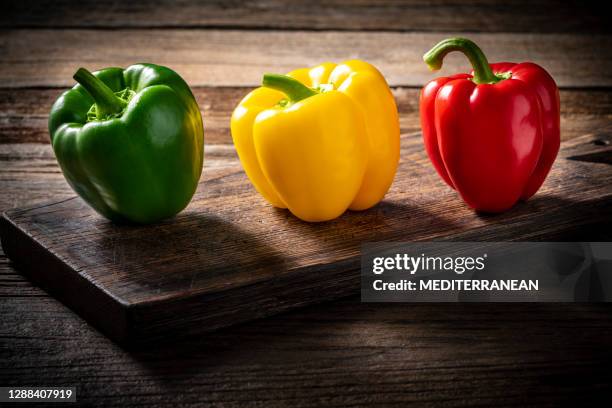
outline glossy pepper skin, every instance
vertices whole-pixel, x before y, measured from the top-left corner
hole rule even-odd
[[[198,106],[188,86],[180,76],[168,68],[151,64],[137,64],[124,69],[108,68],[91,74],[85,69],[79,69],[74,77],[78,84],[60,96],[53,106],[49,118],[49,128],[52,146],[66,180],[83,199],[100,214],[115,222],[152,223],[175,215],[187,206],[195,191],[201,174],[203,162],[203,124]]]
[[[541,67],[532,63],[499,63],[490,65],[481,50],[470,40],[459,38],[443,40],[423,57],[432,70],[440,69],[445,55],[452,51],[461,51],[468,57],[474,69],[472,74],[460,74],[431,81],[422,89],[420,97],[420,114],[425,148],[432,163],[440,176],[448,185],[457,190],[465,202],[477,211],[496,213],[508,210],[520,200],[527,200],[537,192],[548,174],[559,150],[560,142],[560,106],[558,89],[552,77]]]
[[[275,207],[287,208],[300,219],[311,222],[326,221],[338,217],[348,209],[364,210],[377,204],[384,196],[392,183],[399,161],[399,120],[394,98],[384,78],[376,68],[364,61],[352,60],[340,64],[326,63],[313,68],[298,69],[286,75],[264,75],[263,86],[249,93],[239,104],[232,115],[231,128],[234,143],[245,172],[259,193]]]

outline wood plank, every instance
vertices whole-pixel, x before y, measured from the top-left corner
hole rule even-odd
[[[361,407],[410,405],[431,407],[500,406],[598,406],[610,397],[609,367],[612,361],[609,345],[612,338],[612,309],[609,304],[513,304],[484,306],[476,304],[360,304],[358,297],[302,309],[171,344],[127,352],[114,345],[57,302],[42,296],[43,291],[32,289],[41,296],[3,298],[0,302],[0,315],[13,317],[0,320],[0,355],[3,360],[0,382],[8,386],[35,384],[77,385],[80,405],[110,408],[137,405],[155,408],[176,405],[183,407],[217,406],[234,407],[290,406],[296,407],[347,406]]]
[[[115,340],[127,343],[164,338],[170,331],[174,335],[210,330],[310,303],[355,293],[359,286],[359,251],[361,242],[450,239],[461,240],[550,240],[568,238],[592,225],[609,224],[612,220],[612,168],[609,164],[575,160],[594,153],[610,154],[610,129],[565,142],[560,158],[545,185],[535,198],[504,214],[484,217],[474,214],[437,178],[423,153],[419,134],[407,135],[402,139],[402,160],[395,183],[384,202],[366,212],[350,212],[335,221],[319,224],[302,223],[285,211],[272,209],[253,191],[235,158],[207,164],[199,190],[189,207],[174,219],[148,227],[114,226],[97,215],[79,199],[72,199],[27,210],[12,210],[1,219],[2,247],[27,276],[48,289]],[[226,153],[234,151],[228,146],[218,148]]]
[[[494,2],[478,0],[365,0],[357,1],[335,0],[300,0],[296,1],[278,0],[252,0],[239,2],[186,0],[179,2],[168,0],[149,0],[134,2],[114,0],[82,0],[77,8],[71,0],[55,1],[51,7],[46,3],[33,0],[22,0],[9,3],[0,17],[0,27],[101,28],[234,28],[257,29],[352,30],[493,32],[610,32],[610,27],[603,13],[595,5],[578,1],[527,0],[507,0],[503,2]]]
[[[323,61],[340,61],[352,58],[364,59],[378,66],[393,86],[420,86],[436,76],[468,70],[468,60],[454,52],[445,61],[445,68],[439,73],[430,73],[420,58],[430,47],[451,33],[333,32],[205,30],[5,30],[0,38],[3,62],[0,66],[0,82],[6,87],[65,87],[73,84],[72,75],[81,64],[92,70],[110,66],[127,66],[137,62],[148,61],[169,66],[182,75],[191,86],[254,86],[260,83],[263,72],[286,72],[299,67],[315,65]],[[562,87],[604,87],[612,85],[612,54],[608,35],[564,34],[520,34],[494,33],[490,34],[470,34],[471,38],[480,44],[491,60],[533,61],[544,66]]]
[[[0,143],[49,143],[49,136],[47,127],[48,113],[54,101],[63,90],[54,88],[49,89],[27,88],[17,90],[9,88],[0,88]],[[561,134],[564,141],[587,133],[594,129],[606,127],[612,123],[612,93],[607,89],[582,90],[578,89],[565,89],[560,91],[561,101]],[[234,108],[244,95],[253,88],[197,87],[192,89],[201,109],[205,127],[205,143],[210,144],[225,144],[232,143],[229,128],[229,119]],[[420,130],[418,107],[418,88],[392,88],[400,115],[400,124],[402,133],[414,133]]]
[[[27,291],[14,288],[14,295],[0,300],[0,315],[12,317],[0,320],[0,354],[3,362],[0,382],[8,386],[28,384],[74,384],[78,386],[78,399],[81,405],[111,408],[138,404],[153,408],[179,404],[182,408],[209,405],[228,407],[293,406],[297,407],[402,405],[463,407],[481,404],[488,406],[594,406],[609,398],[610,386],[607,371],[612,361],[609,346],[612,336],[612,310],[609,304],[514,304],[481,306],[477,304],[360,304],[358,297],[302,309],[166,345],[127,352],[115,346],[60,304],[43,296],[44,292],[35,288]]]

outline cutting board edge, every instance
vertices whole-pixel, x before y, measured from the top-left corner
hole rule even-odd
[[[128,336],[127,313],[128,305],[120,301],[92,282],[54,254],[46,249],[31,236],[17,226],[10,217],[12,212],[23,212],[24,210],[5,211],[0,217],[0,240],[4,253],[16,265],[16,270],[33,283],[46,291],[109,337],[120,343],[125,342]],[[68,291],[82,294],[78,296],[68,296]],[[109,314],[114,318],[108,319]]]
[[[197,334],[202,334],[226,327],[266,317],[300,307],[324,302],[359,293],[359,271],[354,258],[331,264],[319,264],[297,270],[292,274],[226,290],[192,295],[185,298],[168,298],[153,302],[128,304],[121,301],[91,281],[53,253],[45,248],[11,219],[11,214],[22,214],[28,210],[41,207],[35,206],[29,209],[9,210],[0,215],[0,241],[5,254],[16,265],[16,270],[33,283],[46,291],[104,334],[126,349],[149,343],[161,343]],[[290,295],[296,291],[309,291],[308,296],[300,296],[298,301]],[[335,279],[347,281],[347,285],[327,285]],[[223,308],[210,312],[218,302],[223,297]],[[79,296],[68,296],[67,290],[83,294]],[[301,274],[302,278],[297,286],[295,277]],[[247,297],[249,308],[242,307]],[[228,308],[228,298],[232,302]]]
[[[186,298],[176,299],[164,299],[154,303],[134,304],[127,309],[128,321],[132,324],[126,343],[127,347],[149,343],[161,343],[194,335],[203,334],[224,328],[274,315],[301,307],[318,304],[360,293],[360,269],[353,258],[332,264],[319,264],[309,268],[302,268],[291,274],[226,290],[192,295]],[[145,313],[150,317],[144,321],[138,317],[140,313]],[[300,280],[296,282],[296,276],[301,276]],[[169,331],[175,335],[168,336]],[[194,308],[196,312],[188,312]],[[179,305],[176,310],[173,305]],[[168,320],[174,320],[168,325]]]

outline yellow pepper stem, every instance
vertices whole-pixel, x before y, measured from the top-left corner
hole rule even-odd
[[[318,92],[310,88],[293,78],[286,75],[274,74],[264,74],[261,86],[277,90],[285,94],[290,103],[294,103],[312,96],[316,95]]]

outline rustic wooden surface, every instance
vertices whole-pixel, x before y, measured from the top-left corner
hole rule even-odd
[[[287,72],[297,67],[314,65],[326,61],[340,61],[353,58],[369,61],[382,70],[391,86],[420,86],[432,77],[421,56],[434,44],[450,33],[394,32],[339,32],[335,31],[313,32],[295,31],[187,30],[134,29],[104,31],[102,35],[98,30],[47,30],[10,29],[5,31],[0,41],[0,47],[5,53],[0,70],[0,82],[9,87],[68,86],[73,84],[72,76],[80,64],[92,69],[107,66],[127,66],[136,62],[149,61],[171,66],[192,86],[254,86],[260,83],[263,72]],[[470,37],[482,47],[491,61],[532,61],[544,65],[561,87],[603,87],[612,85],[612,53],[601,52],[612,48],[607,35],[593,34],[471,33]],[[465,57],[455,53],[444,59],[444,73],[469,71],[469,65]]]
[[[573,240],[575,232],[612,224],[612,167],[597,157],[612,157],[612,126],[596,133],[575,138],[564,142],[555,166],[535,198],[501,215],[485,216],[475,213],[457,199],[456,193],[440,182],[423,151],[420,134],[409,134],[402,138],[401,158],[395,182],[382,203],[367,211],[348,213],[336,220],[321,224],[310,224],[299,221],[287,211],[271,208],[252,188],[230,146],[217,147],[209,153],[218,160],[205,164],[202,182],[188,208],[175,218],[152,226],[116,226],[98,215],[80,199],[74,198],[27,209],[8,211],[0,221],[0,231],[5,252],[29,278],[63,301],[117,342],[130,343],[170,338],[212,330],[276,313],[291,308],[358,293],[359,285],[360,246],[362,242],[433,240]]]
[[[257,29],[412,31],[527,32],[611,32],[609,21],[597,3],[577,0],[507,0],[502,3],[477,0],[299,0],[289,2],[285,0],[246,0],[242,2],[182,0],[179,7],[171,0],[147,0],[136,2],[122,2],[114,0],[82,0],[76,8],[70,0],[55,1],[56,7],[50,7],[48,3],[31,0],[21,0],[11,3],[0,17],[0,27],[51,28],[222,28]]]
[[[108,407],[132,405],[155,406],[407,406],[605,406],[610,404],[611,387],[609,368],[612,358],[612,309],[606,304],[492,305],[362,305],[356,297],[290,312],[168,345],[130,352],[120,349],[61,304],[25,280],[0,251],[0,385],[77,385],[81,403]],[[362,49],[368,37],[353,34],[365,29],[378,41],[426,38],[437,39],[449,33],[478,32],[493,55],[532,58],[562,76],[562,134],[565,141],[585,134],[599,135],[611,122],[609,21],[597,3],[549,1],[348,1],[304,2],[279,10],[287,1],[215,2],[197,3],[90,1],[84,3],[58,2],[59,6],[22,0],[0,6],[0,55],[2,59],[0,89],[0,211],[73,197],[52,156],[45,133],[46,111],[79,63],[94,69],[108,61],[91,51],[91,42],[76,50],[72,44],[57,43],[68,36],[62,29],[96,41],[96,50],[117,50],[117,55],[106,53],[114,63],[132,62],[119,44],[105,44],[104,35],[121,29],[122,36],[136,35],[126,43],[144,46],[133,55],[163,60],[197,82],[196,95],[205,114],[207,129],[207,164],[225,162],[228,149],[227,114],[248,85],[258,82],[260,73],[237,65],[252,62],[280,72],[292,63],[312,63],[326,58],[364,55],[387,67],[396,86],[404,136],[418,131],[415,96],[421,75],[426,75],[412,58],[425,50],[412,51],[413,44],[381,44],[381,54],[371,47]],[[269,61],[259,60],[259,29],[290,35],[294,61],[284,45]],[[595,67],[587,67],[583,78],[579,68],[594,55],[575,46],[590,43],[601,47],[601,76],[597,77]],[[612,239],[608,225],[576,232],[575,239]],[[387,45],[400,52],[404,59],[386,62],[381,58]],[[220,47],[230,41],[254,45],[230,50],[226,57]],[[196,63],[209,75],[221,73],[224,87],[201,75]],[[221,38],[226,33],[229,39],[208,49],[201,39]],[[541,32],[548,34],[535,52],[526,47],[537,42]],[[207,51],[181,42],[176,38],[192,38]],[[147,43],[142,34],[151,27],[157,29]],[[562,54],[549,48],[551,44],[567,45]],[[458,57],[444,72],[465,63]],[[212,67],[214,61],[223,61],[223,70]],[[342,52],[332,49],[325,40],[341,47]],[[493,42],[484,33],[497,33]],[[4,68],[5,61],[12,64],[12,72]]]

